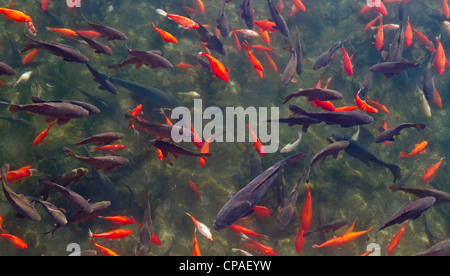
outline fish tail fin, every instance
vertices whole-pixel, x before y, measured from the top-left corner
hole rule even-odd
[[[421,130],[425,128],[426,126],[423,124],[415,124],[414,127],[418,130],[420,131]]]
[[[400,190],[400,186],[398,185],[393,185],[389,186],[389,189],[393,191],[395,191]]]
[[[89,228],[88,232],[89,231],[88,233],[90,238],[92,238],[93,234],[91,230]]]
[[[399,157],[399,158],[404,157],[405,157],[409,156],[409,154],[405,152],[400,152]]]
[[[394,164],[386,164],[386,167],[392,172],[394,179],[394,183],[402,178],[401,168],[398,166]]]
[[[289,105],[289,109],[296,114],[304,115],[308,115],[308,113],[306,111],[299,107],[295,105]]]
[[[15,113],[22,111],[22,108],[20,106],[16,105],[10,105],[10,109],[9,107],[10,112]]]
[[[163,16],[167,16],[167,12],[164,11],[160,9],[156,9],[156,12],[161,15]]]

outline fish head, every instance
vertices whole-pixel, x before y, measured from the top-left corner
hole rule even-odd
[[[213,225],[213,229],[220,230],[227,227],[231,225],[241,218],[246,216],[252,212],[254,206],[250,201],[246,200],[233,200],[233,196],[222,208],[219,212]]]

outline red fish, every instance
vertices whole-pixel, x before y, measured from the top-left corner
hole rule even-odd
[[[254,213],[252,213],[263,219],[267,217],[273,218],[272,212],[268,208],[264,206],[259,206],[257,205],[253,207]]]
[[[442,108],[443,107],[442,100],[437,90],[438,89],[435,89],[435,93],[432,101],[438,108]]]
[[[264,69],[259,60],[254,56],[250,50],[247,40],[243,43],[245,50],[246,48],[247,54],[249,58],[250,63],[252,63],[255,69],[257,69],[261,71],[264,71]]]
[[[29,52],[28,53],[24,58],[22,63],[25,65],[26,64],[34,62],[37,55],[40,49],[36,49],[38,48],[34,49]]]
[[[95,31],[89,30],[78,30],[77,32],[83,36],[91,39],[97,37],[101,36],[101,34]]]
[[[251,128],[249,123],[248,126],[249,129],[254,142],[253,143],[254,148],[255,146],[256,151],[260,153],[262,156],[266,156],[265,150],[262,144]]]
[[[356,95],[355,101],[359,109],[368,113],[378,113],[378,110],[374,107],[371,106],[364,101],[359,97],[359,91]]]
[[[188,71],[190,69],[199,68],[200,66],[199,64],[194,66],[195,65],[192,65],[184,63],[178,63],[178,64],[174,66],[179,69],[184,71]]]
[[[434,60],[434,65],[437,70],[438,74],[442,75],[444,72],[445,71],[446,59],[445,53],[443,47],[441,43],[441,38],[440,36],[436,39],[437,43],[436,54],[435,53]]]
[[[407,25],[404,36],[405,40],[405,44],[409,47],[411,45],[413,37],[413,33],[412,28],[410,24],[409,18],[408,16]]]
[[[101,246],[97,244],[91,239],[91,241],[97,248],[98,249],[99,249],[103,256],[119,256],[119,254],[118,254],[112,250],[105,247]]]
[[[300,226],[296,236],[295,242],[295,246],[297,254],[300,254],[302,250],[304,243],[306,239],[304,236],[304,234],[306,231]]]
[[[257,251],[261,253],[265,256],[278,256],[278,254],[272,248],[268,246],[255,241],[251,239],[244,234],[241,233],[241,236],[246,239],[252,242],[256,247]]]
[[[314,245],[313,248],[332,247],[336,246],[341,247],[343,243],[344,244],[348,243],[355,240],[356,239],[365,234],[374,228],[376,226],[373,226],[370,228],[366,230],[362,231],[353,232],[353,227],[355,223],[355,221],[350,228],[350,229],[345,232],[342,236],[334,237],[320,245]]]
[[[292,0],[292,2],[296,7],[299,10],[303,12],[306,12],[306,8],[302,2],[301,0]]]
[[[387,128],[387,124],[386,120],[384,120],[382,128],[383,131],[385,131],[389,128]],[[389,145],[389,141],[387,140],[383,142],[386,144],[384,145],[388,146]]]
[[[65,37],[72,38],[78,36],[78,35],[74,30],[66,28],[56,28],[46,27],[47,30],[54,31],[60,34]]]
[[[446,157],[442,158],[435,164],[428,169],[427,170],[424,175],[423,180],[423,182],[426,182],[432,179],[435,175],[441,164],[445,158]]]
[[[350,76],[354,75],[353,74],[353,66],[350,58],[347,52],[344,47],[345,46],[342,46],[343,60],[343,68],[346,73]]]
[[[266,31],[273,32],[277,31],[276,26],[276,24],[274,22],[262,20],[263,21],[254,21],[255,25],[262,29]]]
[[[158,28],[155,25],[153,21],[152,23],[154,28],[166,43],[178,43],[178,41],[173,35],[168,32]]]
[[[132,218],[125,216],[109,216],[105,217],[103,216],[99,216],[99,218],[101,218],[109,220],[115,223],[123,226],[136,223],[136,221]]]
[[[271,41],[268,31],[262,29],[258,27],[258,32],[264,42],[268,45],[270,45]]]
[[[120,240],[127,236],[128,236],[132,234],[132,231],[128,229],[118,229],[114,230],[97,234],[92,233],[89,229],[89,236],[92,238],[99,238],[112,239],[116,239]]]
[[[189,181],[189,186],[192,191],[199,196],[202,202],[206,203],[210,200],[204,196],[202,192],[200,192],[197,186],[193,181]]]
[[[359,108],[357,107],[359,106],[345,106],[343,107],[336,107],[334,111],[353,111]]]
[[[272,52],[276,53],[278,51],[273,49],[272,49],[265,46],[259,45],[252,45],[251,48],[256,51],[263,52]]]
[[[156,12],[161,15],[166,17],[174,21],[182,27],[182,28],[187,29],[198,29],[199,27],[198,23],[197,23],[191,19],[183,16],[172,14],[170,14],[160,9],[157,9]]]
[[[51,128],[56,124],[56,121],[55,121],[49,125],[41,134],[37,136],[33,143],[32,142],[33,146],[39,145],[37,144],[42,143],[44,142],[44,138],[48,136],[48,133]]]
[[[24,241],[17,237],[9,234],[4,233],[0,233],[0,237],[6,238],[7,239],[14,244],[17,248],[26,249],[28,247],[27,245]]]
[[[427,153],[426,152],[425,148],[427,147],[428,143],[427,141],[424,141],[419,144],[416,144],[414,149],[409,153],[403,152],[400,153],[399,158],[402,157],[406,157],[414,155],[418,155],[421,152]]]
[[[385,113],[389,115],[390,113],[388,109],[383,105],[382,104],[371,100],[367,97],[366,96],[366,101],[380,111]]]
[[[17,183],[30,177],[32,174],[31,166],[26,166],[17,170],[8,172],[6,177],[9,184]]]
[[[268,239],[268,236],[257,233],[243,226],[235,224],[233,224],[228,227],[233,231],[238,234],[242,233],[246,235],[247,236],[262,237],[260,238]]]
[[[226,82],[230,81],[229,80],[229,78],[228,74],[229,70],[218,60],[211,55],[207,54],[203,52],[199,52],[199,55],[205,56],[209,61],[210,63],[211,70],[215,76]]]
[[[420,42],[428,48],[432,47],[433,45],[431,41],[424,35],[415,29],[416,28],[411,27],[412,30],[415,35],[419,41]]]
[[[440,12],[448,19],[450,18],[450,9],[448,4],[448,0],[442,0],[441,8]]]
[[[196,233],[197,229],[195,227],[194,232],[194,248],[192,257],[193,256],[201,256],[201,254],[198,242],[196,235]]]
[[[20,11],[15,10],[6,8],[0,8],[0,12],[10,19],[11,19],[18,23],[23,22],[30,22],[32,21],[31,17]]]
[[[100,150],[107,153],[111,151],[118,152],[126,148],[126,146],[122,144],[111,144],[113,145],[98,146],[93,149],[93,152]]]
[[[377,50],[380,51],[383,46],[384,40],[384,34],[382,22],[383,22],[383,17],[380,17],[380,24],[376,37],[375,45]]]
[[[306,184],[307,190],[307,196],[302,208],[301,215],[300,214],[301,226],[302,228],[305,232],[309,230],[311,225],[312,217],[312,201],[311,196],[310,189],[308,184]]]
[[[201,148],[200,153],[209,153],[209,148],[210,140],[213,136],[212,134],[205,142]],[[207,158],[208,157],[199,157],[199,163],[202,168],[206,162]]]
[[[234,34],[233,32],[233,41],[235,49],[239,52],[237,53],[241,53],[241,45],[238,37],[235,32]]]
[[[129,113],[135,117],[139,117],[140,112],[141,114],[142,108],[142,104],[139,104],[135,109],[129,112]],[[138,133],[136,129],[135,128],[135,123],[132,121],[130,121],[130,125],[129,126],[133,129],[135,133]]]
[[[401,228],[399,230],[393,237],[391,241],[389,243],[387,250],[387,254],[389,255],[393,252],[400,242],[402,238],[407,225],[407,221],[405,221],[405,222]]]
[[[269,52],[264,52],[266,62],[267,62],[269,66],[273,71],[278,72],[278,68],[276,64],[273,59],[272,59],[268,53]]]

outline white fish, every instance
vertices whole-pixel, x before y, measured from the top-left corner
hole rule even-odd
[[[298,131],[298,136],[299,134],[297,141],[295,141],[292,145],[291,143],[287,144],[284,148],[279,151],[282,153],[288,153],[295,149],[300,143],[302,139],[302,132],[300,131]]]
[[[15,88],[18,84],[19,84],[23,82],[27,82],[30,78],[32,73],[32,71],[27,71],[29,72],[26,72],[22,74],[14,85]]]
[[[186,215],[188,215],[193,221],[195,225],[197,230],[198,230],[200,234],[206,238],[211,241],[213,241],[213,237],[211,233],[209,228],[204,224],[200,222],[193,217],[188,213],[186,211]]]
[[[190,91],[192,92],[179,92],[178,94],[180,95],[187,96],[195,98],[198,98],[202,96],[198,93],[194,91]]]
[[[449,35],[450,33],[450,22],[448,21],[444,21],[443,24],[444,29],[446,30]]]
[[[418,87],[417,88],[421,96],[422,106],[424,113],[425,111],[426,116],[430,118],[432,116],[431,111],[430,105],[429,104],[422,90]]]

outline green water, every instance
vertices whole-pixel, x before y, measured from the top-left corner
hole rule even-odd
[[[77,155],[87,155],[82,147],[74,147],[73,143],[91,135],[109,131],[121,132],[126,135],[120,142],[128,147],[119,154],[130,160],[129,165],[115,169],[108,176],[116,187],[112,191],[100,186],[91,172],[71,188],[92,202],[119,198],[115,205],[101,215],[127,215],[141,221],[146,203],[142,190],[150,196],[154,231],[162,242],[162,246],[152,245],[149,255],[192,255],[194,240],[194,225],[186,211],[211,228],[218,211],[227,200],[229,192],[239,190],[252,180],[251,164],[255,151],[251,143],[213,143],[210,147],[212,156],[203,168],[199,166],[198,159],[185,156],[175,159],[173,168],[158,159],[155,149],[149,142],[154,136],[143,133],[135,136],[123,114],[143,103],[143,119],[164,122],[164,118],[150,107],[150,102],[135,97],[127,90],[119,86],[117,96],[101,91],[84,64],[69,63],[41,50],[34,66],[22,66],[21,42],[27,41],[23,34],[27,32],[24,24],[0,20],[1,37],[0,60],[13,66],[17,72],[16,77],[0,76],[8,84],[0,86],[0,97],[17,104],[28,104],[32,95],[48,100],[65,99],[91,102],[73,87],[79,88],[107,103],[111,109],[52,128],[44,144],[32,146],[33,141],[47,126],[42,116],[23,113],[11,114],[5,106],[0,106],[0,115],[14,120],[0,120],[1,141],[0,146],[1,163],[10,163],[13,170],[30,164],[36,171],[32,177],[10,187],[19,194],[30,195],[40,186],[39,177],[54,178],[71,170],[85,165],[63,152],[62,147],[70,147]],[[298,26],[305,58],[305,70],[297,83],[290,83],[286,89],[280,89],[280,74],[271,70],[260,53],[255,53],[265,68],[263,80],[257,78],[244,49],[239,55],[233,46],[233,38],[221,39],[227,51],[226,57],[212,52],[229,70],[230,82],[226,83],[212,76],[200,67],[189,71],[127,67],[113,70],[106,66],[120,62],[128,57],[125,46],[142,50],[161,50],[174,65],[180,62],[192,63],[185,58],[185,54],[196,54],[202,50],[196,32],[192,30],[183,31],[173,22],[157,14],[154,9],[160,8],[170,13],[181,14],[181,5],[195,7],[195,1],[106,1],[84,0],[81,8],[69,12],[63,0],[51,5],[48,11],[58,16],[67,28],[89,30],[80,13],[91,21],[117,28],[128,36],[128,40],[108,42],[114,52],[113,56],[98,55],[75,39],[62,38],[59,34],[44,29],[52,24],[33,0],[16,0],[15,7],[31,16],[38,32],[36,39],[72,45],[89,57],[91,66],[105,74],[159,89],[176,97],[180,105],[193,108],[193,99],[177,93],[195,91],[201,95],[203,106],[234,107],[280,107],[280,117],[289,115],[288,105],[281,104],[285,96],[302,88],[314,87],[323,73],[322,82],[332,76],[329,88],[340,91],[344,96],[335,106],[354,105],[354,97],[370,66],[383,60],[372,44],[374,32],[363,32],[364,25],[375,17],[375,13],[359,15],[364,0],[322,1],[304,0],[307,13],[299,13],[288,19],[291,1],[285,0],[283,14],[290,28],[292,44]],[[383,113],[373,115],[375,122],[365,128],[376,137],[384,118],[390,126],[406,122],[426,124],[426,129],[420,132],[413,129],[405,130],[388,148],[383,144],[372,144],[367,148],[382,161],[399,165],[404,174],[418,165],[416,171],[405,185],[409,187],[427,187],[450,191],[446,184],[448,164],[444,161],[437,175],[427,184],[421,182],[426,169],[448,154],[448,82],[445,75],[437,75],[434,71],[436,86],[442,98],[443,108],[439,109],[431,103],[432,118],[425,117],[416,88],[423,75],[424,66],[391,79],[375,74],[369,95],[371,99],[383,103],[390,111],[390,116]],[[378,226],[416,197],[387,189],[392,183],[392,174],[373,164],[369,166],[341,152],[336,160],[331,158],[314,166],[310,183],[313,206],[312,228],[319,227],[319,212],[322,224],[342,216],[356,222],[355,231]],[[52,235],[41,234],[53,228],[53,222],[40,206],[35,206],[43,218],[39,223],[15,218],[15,211],[1,194],[0,209],[6,231],[24,240],[28,245],[28,249],[16,249],[8,240],[0,240],[0,255],[68,255],[67,244],[76,243],[83,249],[96,249],[89,239],[88,230],[98,233],[120,228],[111,222],[101,219],[68,225],[59,229]],[[381,245],[381,255],[385,255],[388,242],[401,226],[396,225],[381,231],[369,242],[364,236],[340,248],[314,249],[312,245],[320,243],[319,234],[312,234],[306,240],[301,254],[296,254],[294,243],[300,221],[296,214],[285,231],[278,228],[278,203],[272,188],[260,204],[272,210],[274,217],[261,219],[252,215],[243,224],[252,230],[270,237],[267,241],[255,239],[270,246],[280,255],[360,255],[371,241]],[[428,248],[429,244],[422,221],[424,216],[432,235],[444,239],[448,238],[448,204],[444,203],[430,209],[418,220],[409,222],[402,241],[393,255],[412,255]],[[311,126],[296,151],[309,154],[297,170],[287,165],[276,181],[285,185],[286,194],[290,191],[314,154],[328,144],[326,140],[334,130],[352,135],[357,131],[356,127],[348,129],[322,124]],[[450,41],[439,16],[440,1],[412,1],[406,7],[412,25],[432,40],[441,33],[444,50]],[[208,241],[197,233],[201,254],[207,256],[237,255],[231,248],[242,248],[246,241],[228,229],[217,231],[211,230],[215,241]],[[357,51],[353,59],[355,74],[351,78],[342,71],[340,50],[327,69],[311,70],[315,58],[332,45],[350,36],[344,47],[350,55]],[[131,224],[132,235],[120,241],[95,239],[98,244],[112,249],[121,255],[134,255],[134,249],[139,242],[139,227]],[[281,73],[291,57],[281,33],[272,33],[270,47],[279,51],[272,55]],[[215,25],[221,2],[204,0],[205,13],[192,16],[204,24]],[[235,1],[225,7],[231,29],[246,29],[244,21],[236,15],[242,1]],[[280,129],[280,148],[296,140],[298,128],[281,124]],[[405,47],[404,58],[414,62],[420,59],[428,52],[416,40],[412,47]],[[399,151],[410,151],[423,140],[429,141],[426,154],[398,159]],[[265,20],[270,16],[266,0],[253,0],[257,20]],[[166,44],[152,27],[151,22],[178,37],[179,44]],[[262,168],[266,169],[287,156],[278,152],[261,157]],[[397,4],[390,4],[383,23],[397,23]],[[209,200],[205,205],[189,187],[188,180],[194,181]],[[19,76],[30,69],[34,72],[28,82],[12,87]],[[58,193],[51,193],[49,201],[71,211]],[[306,196],[306,187],[301,184],[296,208],[299,214]],[[295,98],[294,103],[308,110],[315,110],[305,100]],[[394,31],[385,31],[384,51],[393,38]],[[266,45],[260,38],[252,38],[250,44]],[[192,143],[183,143],[184,147],[198,151]],[[8,1],[2,0],[1,7],[8,7]],[[335,233],[340,235],[350,224]],[[327,232],[327,239],[334,235]]]

